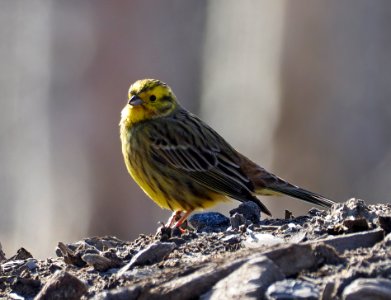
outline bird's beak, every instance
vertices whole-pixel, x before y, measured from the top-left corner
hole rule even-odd
[[[132,106],[137,106],[142,104],[143,102],[143,100],[137,96],[135,95],[133,96],[129,99],[128,104]]]

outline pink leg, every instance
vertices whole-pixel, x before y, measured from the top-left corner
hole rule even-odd
[[[190,211],[186,211],[184,215],[175,223],[174,227],[178,227],[179,228],[188,217],[192,212],[192,210],[188,210]]]
[[[181,215],[183,211],[177,210],[179,211],[174,211],[168,220],[167,224],[164,226],[168,227],[172,227],[172,225],[176,222],[177,222],[178,218],[179,220],[181,219]]]

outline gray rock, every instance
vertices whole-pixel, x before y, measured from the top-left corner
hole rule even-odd
[[[94,269],[101,272],[104,272],[112,268],[117,268],[121,266],[121,264],[116,260],[112,260],[114,259],[107,258],[99,254],[84,254],[81,258],[83,259],[82,260],[86,262],[88,265],[93,266]]]
[[[260,212],[261,214],[260,208],[257,204],[251,201],[247,201],[247,202],[242,203],[236,208],[231,210],[230,212],[230,216],[232,216],[236,213],[243,215],[245,219],[250,221],[252,223],[257,225],[260,221]]]
[[[242,214],[236,213],[232,215],[229,220],[230,220],[230,225],[231,223],[230,229],[237,230],[241,227],[241,226],[246,225],[247,220]],[[250,222],[249,223],[250,225]]]
[[[285,279],[281,271],[271,260],[264,256],[260,257],[251,259],[215,285],[210,292],[201,296],[201,299],[206,300],[233,299],[264,299],[264,294],[269,285],[279,280]]]
[[[342,297],[343,300],[353,300],[357,299],[364,300],[387,300],[391,299],[391,280],[387,279],[379,278],[361,278],[357,279],[349,285],[343,290]]]
[[[319,259],[313,249],[310,245],[294,244],[284,245],[276,249],[271,250],[264,253],[263,254],[273,261],[282,271],[286,276],[290,276],[296,274],[305,269],[308,269],[318,265]]]
[[[149,265],[156,263],[162,260],[171,252],[176,248],[176,243],[159,242],[155,242],[143,250],[139,251],[132,259],[129,263],[122,268],[118,273],[118,276],[122,276],[126,272],[136,266]]]
[[[228,218],[220,213],[214,212],[207,212],[205,213],[200,213],[192,215],[188,219],[188,223],[198,232],[218,232],[225,231],[228,227],[230,223]]]
[[[307,233],[305,231],[301,231],[297,233],[292,235],[290,239],[289,238],[289,243],[299,243],[305,240],[306,238]]]
[[[342,235],[343,236],[330,237],[321,240],[315,241],[311,241],[304,244],[310,244],[323,243],[331,246],[335,248],[338,253],[342,253],[347,250],[356,249],[362,247],[367,248],[371,247],[379,241],[383,240],[384,236],[384,232],[381,228],[368,231]]]
[[[241,236],[238,234],[231,234],[227,236],[226,235],[223,239],[222,237],[222,241],[226,242],[228,244],[236,244],[241,242]]]
[[[81,280],[65,271],[58,271],[48,280],[42,289],[36,297],[35,300],[52,299],[66,299],[73,300],[80,299],[81,296],[87,292],[87,287]]]
[[[320,293],[319,288],[316,284],[305,281],[299,280],[288,279],[288,280],[279,281],[271,285],[267,290],[266,295],[266,299],[271,300],[318,300]]]
[[[142,288],[139,286],[132,286],[130,287],[123,287],[107,291],[104,291],[96,295],[93,299],[96,300],[130,300],[137,299],[139,296],[141,292]]]
[[[16,255],[12,256],[9,260],[25,260],[31,258],[33,258],[32,254],[29,251],[22,247],[23,248],[18,249]]]
[[[3,252],[1,242],[0,245],[0,262],[4,260],[6,260],[5,253]]]
[[[214,284],[231,273],[247,261],[249,260],[246,258],[240,259],[221,265],[222,264],[210,264],[188,275],[177,278],[161,285],[149,291],[145,291],[138,299],[143,300],[160,300],[162,299],[179,300],[195,299],[205,293],[212,288]]]
[[[87,263],[81,259],[82,252],[71,249],[71,247],[61,242],[59,242],[56,250],[56,255],[64,258],[64,262],[68,264],[74,265],[78,267],[84,267]]]

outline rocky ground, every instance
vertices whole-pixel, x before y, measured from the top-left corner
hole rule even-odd
[[[342,299],[391,299],[391,204],[366,205],[362,200],[351,199],[345,203],[337,204],[329,211],[313,209],[305,216],[294,218],[287,212],[286,219],[268,219],[260,221],[258,208],[249,202],[232,211],[230,218],[217,213],[196,214],[189,219],[188,229],[183,233],[162,227],[157,235],[140,235],[135,241],[123,241],[113,237],[95,237],[69,244],[59,243],[56,252],[57,257],[44,260],[35,260],[26,249],[22,248],[12,257],[6,258],[0,247],[0,297],[12,299],[145,299]]]

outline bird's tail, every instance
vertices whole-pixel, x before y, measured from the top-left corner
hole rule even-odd
[[[335,202],[324,197],[316,193],[314,193],[299,187],[291,184],[285,181],[281,180],[282,182],[267,187],[267,189],[275,192],[291,196],[305,201],[313,204],[328,208],[330,208]]]

